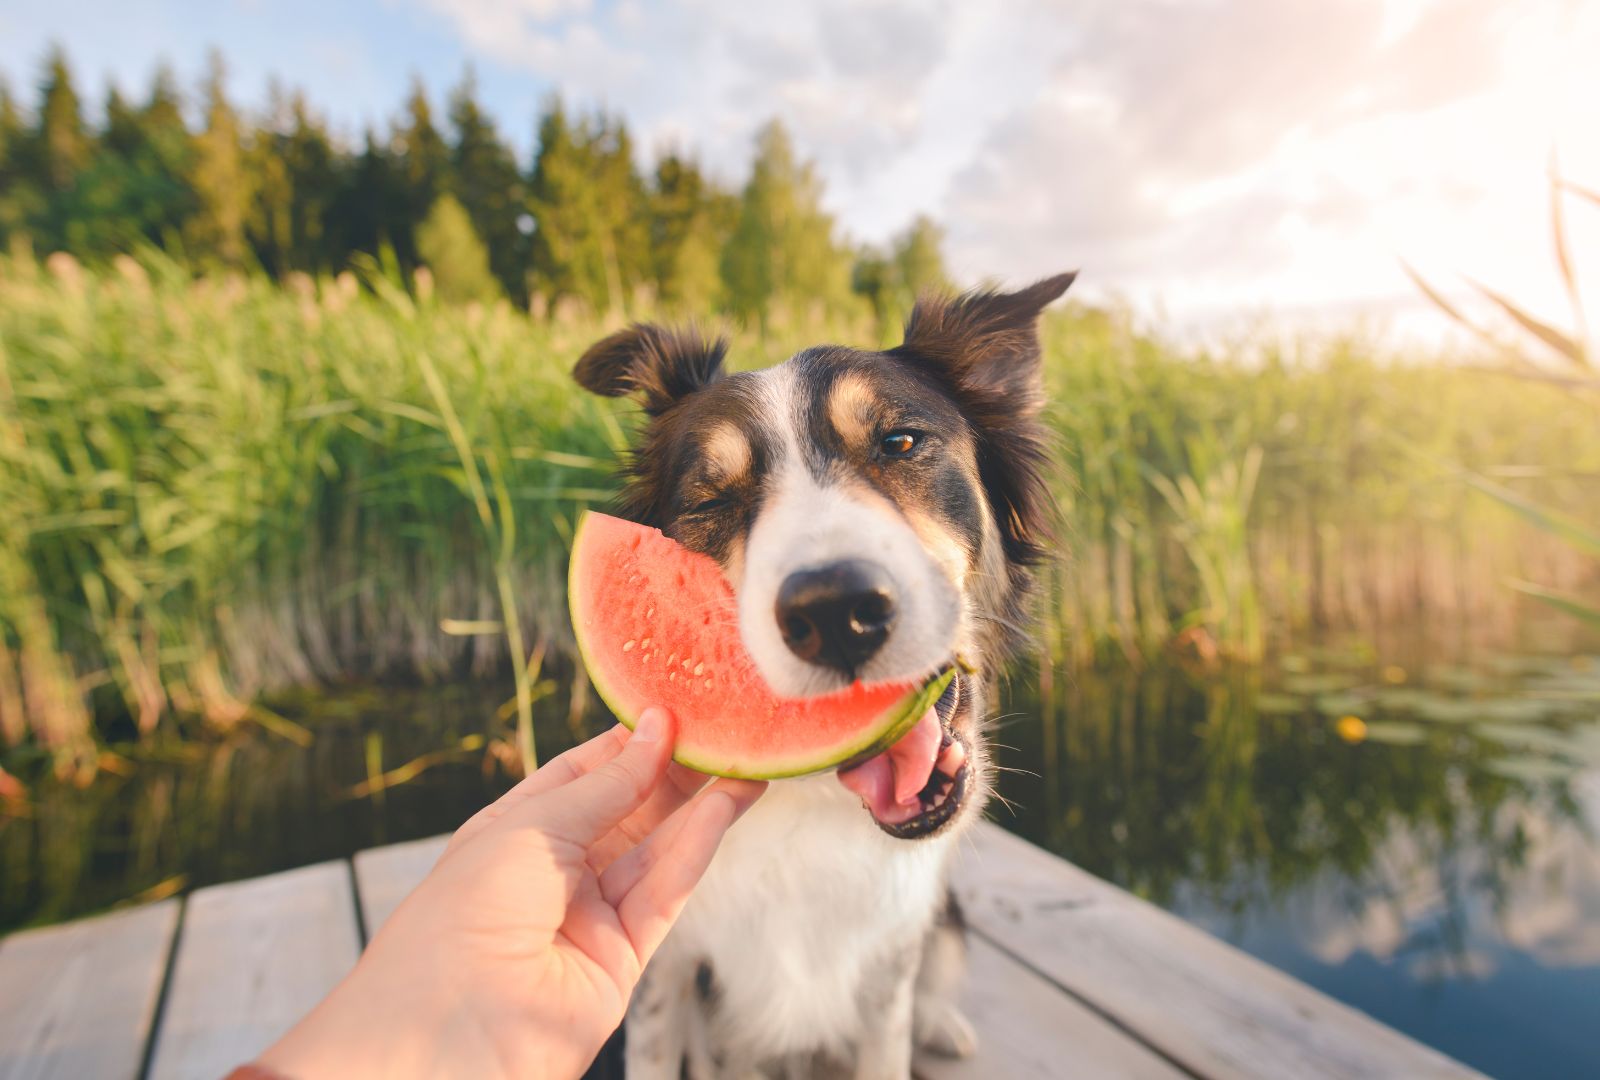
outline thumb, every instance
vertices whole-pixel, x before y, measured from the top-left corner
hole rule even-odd
[[[608,762],[565,785],[530,800],[528,808],[540,828],[552,836],[588,849],[642,805],[660,784],[671,761],[675,723],[671,715],[664,709],[653,707],[644,711],[620,752]]]

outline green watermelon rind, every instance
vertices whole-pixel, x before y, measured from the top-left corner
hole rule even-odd
[[[694,754],[680,746],[675,748],[674,760],[691,769],[709,775],[752,780],[770,780],[802,776],[863,760],[887,749],[910,730],[943,693],[956,674],[952,666],[911,689],[883,713],[879,722],[864,728],[859,739],[810,754],[804,759],[771,760],[753,767],[750,762],[717,761]],[[598,694],[622,724],[632,730],[637,722],[614,689],[608,686],[576,616],[571,619],[579,654]],[[581,569],[579,554],[586,525],[595,514],[584,510],[574,533],[568,576],[569,611],[576,611],[575,601]],[[670,710],[670,703],[661,703]]]

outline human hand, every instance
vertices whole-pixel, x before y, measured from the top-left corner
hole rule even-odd
[[[286,1077],[579,1076],[621,1021],[634,985],[709,863],[725,830],[760,796],[765,784],[722,779],[704,786],[706,777],[670,762],[674,724],[663,709],[644,712],[633,736],[620,726],[551,761],[458,829],[433,871],[380,929],[355,969],[318,1008],[259,1059],[261,1066]]]

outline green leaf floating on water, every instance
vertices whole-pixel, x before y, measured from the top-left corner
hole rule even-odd
[[[1371,722],[1366,725],[1366,741],[1395,746],[1409,746],[1424,743],[1427,738],[1426,728],[1418,724],[1400,721],[1390,722]]]
[[[1281,690],[1290,693],[1310,696],[1335,693],[1349,689],[1359,684],[1360,680],[1355,676],[1345,673],[1316,673],[1314,674],[1298,674],[1285,677],[1281,683]]]
[[[1415,687],[1397,687],[1381,689],[1373,693],[1372,698],[1374,705],[1385,711],[1408,712],[1420,711],[1433,701],[1448,700],[1437,692]]]
[[[1583,742],[1567,734],[1535,725],[1486,723],[1473,726],[1474,733],[1510,747],[1542,751],[1580,762],[1584,760],[1586,748]]]
[[[1301,697],[1283,693],[1263,692],[1254,699],[1257,712],[1266,715],[1299,715],[1307,712],[1307,702]]]
[[[1530,755],[1511,755],[1490,761],[1486,766],[1489,771],[1513,780],[1536,783],[1569,778],[1576,772],[1576,767],[1569,763],[1546,757]]]
[[[1429,667],[1425,673],[1426,682],[1449,689],[1468,692],[1481,690],[1490,686],[1493,680],[1483,672],[1467,667],[1439,665]]]
[[[1365,712],[1371,704],[1371,697],[1365,694],[1347,693],[1333,693],[1319,696],[1314,699],[1314,707],[1321,714],[1334,717]]]
[[[1479,703],[1481,716],[1486,721],[1511,724],[1535,722],[1548,719],[1564,711],[1563,704],[1554,700],[1526,697],[1507,697]]]
[[[1482,702],[1458,699],[1442,695],[1437,695],[1425,700],[1420,700],[1414,705],[1412,710],[1419,718],[1439,723],[1470,723],[1484,719]]]

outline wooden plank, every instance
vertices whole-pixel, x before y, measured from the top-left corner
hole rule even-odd
[[[367,850],[359,853],[353,859],[358,893],[367,936],[369,940],[399,904],[429,872],[443,851],[450,838],[449,834]]]
[[[915,1071],[920,1080],[960,1080],[981,1077],[1052,1080],[1068,1075],[1085,1080],[1104,1077],[1132,1080],[1177,1080],[1187,1075],[977,935],[969,939],[967,979],[962,996],[962,1008],[978,1032],[979,1048],[973,1058],[957,1061],[920,1056]]]
[[[1196,1075],[1239,1077],[1475,1077],[1474,1071],[1222,942],[1204,932],[987,822],[973,833],[973,849],[965,853],[957,874],[957,891],[975,930],[1058,986],[1064,988]]]
[[[81,921],[15,934],[0,942],[0,1078],[11,1080],[88,1077],[131,1080],[137,1075],[165,972],[180,909],[178,900],[168,900]]]
[[[214,1080],[260,1053],[305,1014],[353,965],[360,950],[348,863],[341,860],[199,890],[189,899],[149,1076],[154,1080]]]

